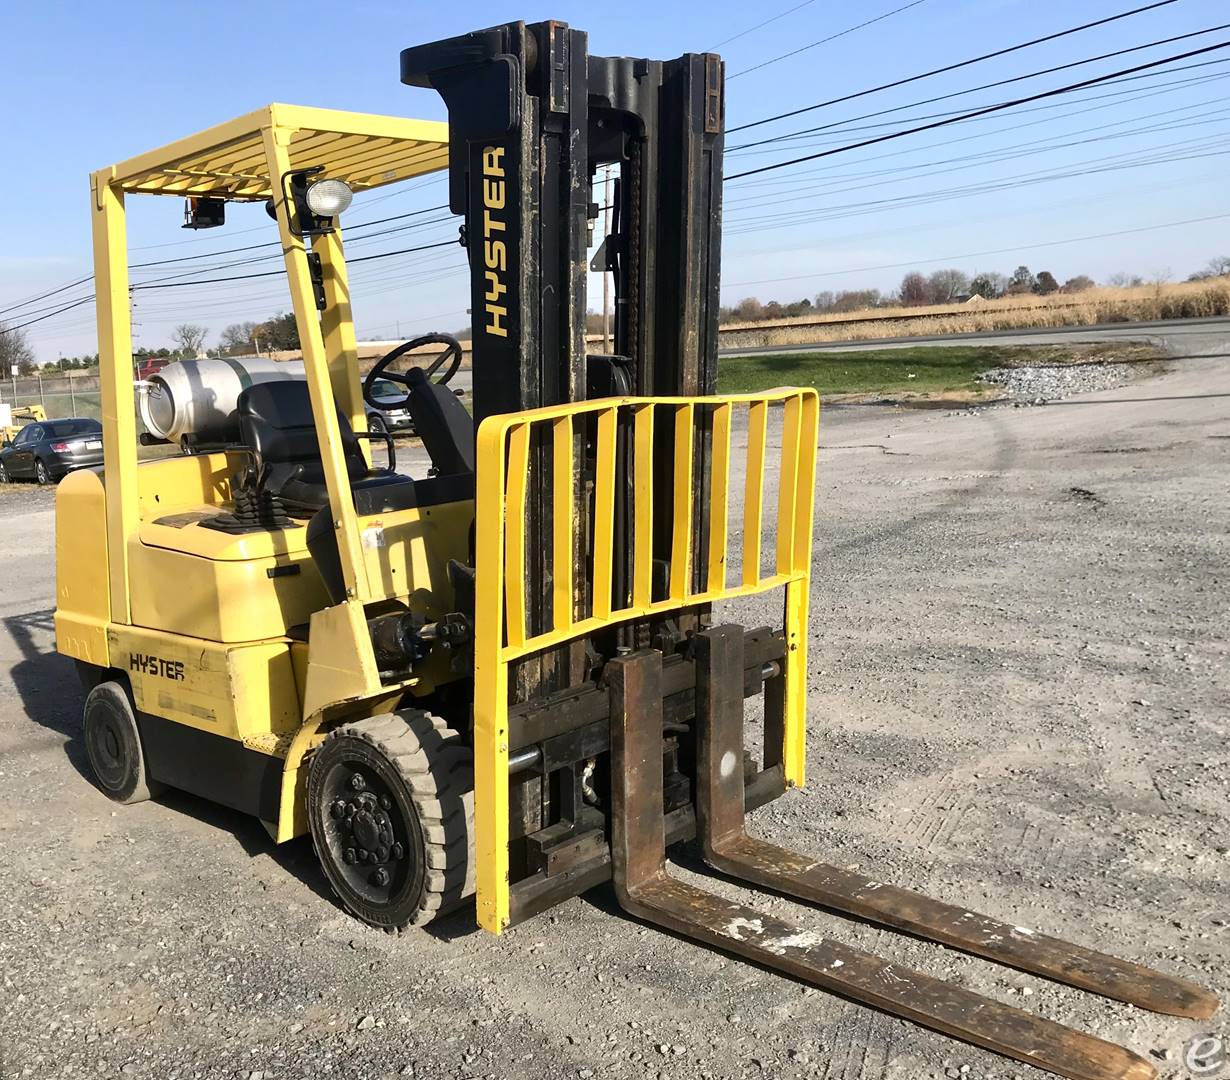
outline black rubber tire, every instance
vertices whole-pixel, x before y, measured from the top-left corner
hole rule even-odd
[[[45,486],[51,483],[52,479],[49,471],[45,463],[41,459],[36,462],[35,478],[38,484]]]
[[[368,924],[390,932],[426,923],[461,906],[474,893],[472,748],[440,719],[420,710],[407,709],[346,724],[333,731],[312,758],[308,782],[307,807],[313,842],[326,877],[346,909]],[[335,804],[360,799],[379,790],[392,804],[385,808],[394,849],[400,844],[405,854],[399,861],[391,855],[367,869],[373,859],[355,859],[357,828],[358,814],[335,813]],[[357,773],[367,778],[354,800],[342,783]],[[374,883],[373,875],[387,868],[387,887]]]
[[[383,436],[388,432],[388,426],[383,417],[378,414],[371,414],[368,419],[368,428],[370,433],[374,435]]]
[[[2,461],[0,461],[0,484],[8,484],[10,481],[10,477],[6,467]]]
[[[113,801],[124,804],[143,802],[160,793],[165,786],[149,779],[146,763],[133,708],[125,687],[115,681],[104,681],[95,686],[87,696],[84,708],[84,739],[88,758],[98,786]]]

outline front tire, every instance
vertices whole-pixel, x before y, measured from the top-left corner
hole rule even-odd
[[[471,747],[440,719],[420,710],[409,709],[352,722],[334,730],[312,759],[307,791],[308,815],[314,844],[325,874],[345,907],[363,921],[390,932],[425,923],[458,907],[474,892],[473,845],[473,768]]]
[[[387,434],[389,429],[384,417],[378,414],[371,414],[368,419],[368,429],[371,434],[382,437]]]
[[[98,786],[107,797],[122,804],[133,804],[147,800],[163,791],[163,785],[149,779],[143,750],[132,704],[124,687],[116,681],[99,682],[87,696],[84,708],[84,737],[87,755]]]

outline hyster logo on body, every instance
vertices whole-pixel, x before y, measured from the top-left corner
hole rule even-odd
[[[175,681],[184,681],[184,662],[167,660],[150,654],[131,654],[129,668],[133,671],[138,671],[144,674],[158,676]]]
[[[505,147],[487,146],[483,150],[483,256],[486,286],[484,297],[485,331],[491,335],[506,338],[508,334],[507,321],[507,297],[508,247],[505,238],[507,224],[504,214],[507,196],[504,161]]]

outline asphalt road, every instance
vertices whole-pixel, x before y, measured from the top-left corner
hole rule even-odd
[[[860,351],[870,349],[992,344],[997,345],[1034,345],[1100,342],[1119,340],[1156,342],[1177,356],[1206,353],[1230,339],[1230,317],[1145,323],[1124,323],[1093,327],[1000,332],[981,334],[916,337],[908,339],[880,339],[856,342],[829,342],[721,350],[721,355],[730,357],[830,350],[841,351]],[[449,385],[469,392],[473,390],[472,372],[469,368],[459,371]]]
[[[722,356],[741,356],[830,350],[843,351],[890,348],[907,348],[920,346],[1013,345],[1033,345],[1102,342],[1118,340],[1156,342],[1177,355],[1205,354],[1230,340],[1230,317],[1138,323],[1120,323],[1089,327],[1003,331],[999,332],[878,339],[855,342],[825,342],[722,350]]]
[[[1230,991],[1230,655],[1226,599],[1230,576],[1230,349],[1224,336],[1161,376],[1039,408],[927,412],[870,407],[826,409],[822,422],[809,665],[809,785],[753,815],[758,834],[905,885]],[[1039,1073],[655,931],[619,914],[608,888],[571,901],[497,939],[475,931],[468,914],[394,939],[359,926],[334,905],[305,840],[275,848],[258,823],[181,794],[126,809],[112,805],[89,784],[81,741],[79,692],[70,665],[53,653],[52,497],[26,487],[0,493],[0,1020],[0,1076],[225,1080],[559,1078],[900,1080],[1041,1078]],[[677,852],[677,873],[809,928],[1129,1046],[1178,1079],[1186,1041],[1204,1030],[1230,1036],[1224,1015],[1204,1024],[1147,1014],[885,931],[747,891],[702,870],[693,850]],[[770,602],[735,604],[726,616],[754,626],[780,617]]]

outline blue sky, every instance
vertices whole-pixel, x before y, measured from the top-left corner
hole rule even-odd
[[[187,5],[146,0],[95,3],[11,4],[0,43],[0,89],[6,108],[0,207],[6,241],[0,253],[0,309],[90,273],[88,172],[276,100],[444,120],[440,99],[397,80],[400,48],[511,19],[560,18],[589,31],[591,52],[668,57],[721,45],[728,73],[728,127],[857,91],[1139,6],[1148,0],[926,0],[863,29],[745,74],[744,70],[909,2],[881,0],[858,5],[814,0],[759,29],[743,32],[800,1],[682,3],[413,5],[379,1]],[[1020,261],[1063,278],[1085,272],[1100,280],[1117,271],[1181,278],[1230,248],[1230,217],[1179,226],[1171,223],[1230,214],[1225,177],[1230,146],[1230,55],[1230,49],[1176,63],[1225,62],[1111,85],[727,184],[722,296],[788,300],[841,288],[894,288],[908,267],[1011,271]],[[882,133],[920,114],[979,107],[1230,39],[1226,30],[852,124],[859,116],[1230,21],[1224,0],[1180,0],[1168,6],[989,62],[728,136],[727,175]],[[372,262],[354,274],[359,336],[385,338],[465,325],[466,280],[459,248]],[[226,323],[264,318],[289,307],[283,288],[275,280],[145,293],[136,312],[138,345],[169,345],[172,327],[187,320],[209,326],[212,342]],[[224,228],[196,235],[179,230],[183,203],[169,198],[133,198],[129,222],[133,260],[167,258],[274,239],[260,207],[234,207]],[[40,361],[96,350],[92,306],[88,304],[28,328]],[[443,183],[416,183],[361,196],[348,216],[357,221],[443,203]],[[350,248],[354,255],[449,239],[456,224],[444,222]],[[840,127],[788,143],[735,151],[746,142],[831,123]],[[0,319],[88,295],[88,284]],[[1156,225],[1167,227],[1068,243],[1051,243]]]

